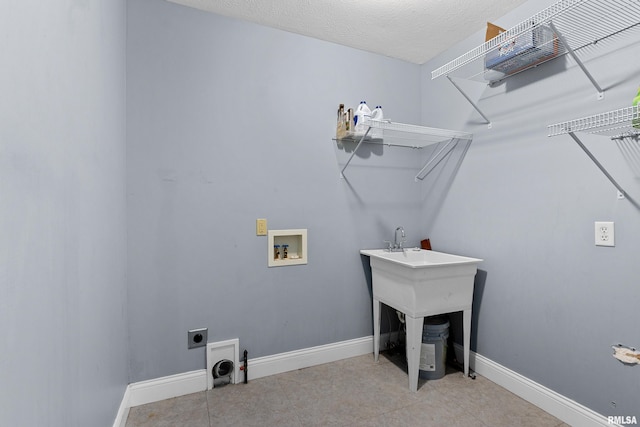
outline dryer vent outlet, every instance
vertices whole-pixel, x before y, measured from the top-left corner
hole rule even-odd
[[[239,338],[225,341],[213,343],[208,343],[206,351],[207,355],[207,389],[211,389],[228,384],[235,384],[239,382]]]

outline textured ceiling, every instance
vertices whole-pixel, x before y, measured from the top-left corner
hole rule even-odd
[[[485,28],[487,21],[493,22],[527,0],[289,0],[168,0],[175,3],[284,30],[415,63],[421,64],[474,33]]]

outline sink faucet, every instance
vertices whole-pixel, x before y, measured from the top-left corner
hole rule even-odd
[[[403,244],[406,240],[406,237],[404,229],[402,226],[398,226],[395,230],[394,238],[394,242],[389,241],[385,240],[384,242],[388,244],[388,248],[387,248],[390,252],[395,251],[404,251]],[[398,232],[400,232],[401,240],[398,239]]]
[[[404,227],[400,226],[396,228],[394,238],[394,247],[397,249],[403,249],[403,243],[406,241]],[[398,242],[398,231],[400,231],[402,240]]]

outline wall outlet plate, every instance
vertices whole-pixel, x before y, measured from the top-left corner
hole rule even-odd
[[[208,335],[208,328],[201,328],[188,331],[188,349],[203,347],[207,345]]]
[[[595,246],[607,246],[611,247],[615,246],[614,222],[604,221],[595,221]]]

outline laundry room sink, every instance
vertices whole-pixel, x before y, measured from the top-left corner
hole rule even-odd
[[[409,368],[409,388],[413,391],[417,390],[422,332],[424,317],[459,311],[463,311],[464,373],[468,375],[469,351],[474,280],[480,259],[415,248],[398,251],[391,251],[384,249],[360,250],[361,255],[369,256],[372,274],[374,331],[374,356],[378,360],[380,329],[380,308],[383,303],[405,314],[407,333],[407,357]]]

